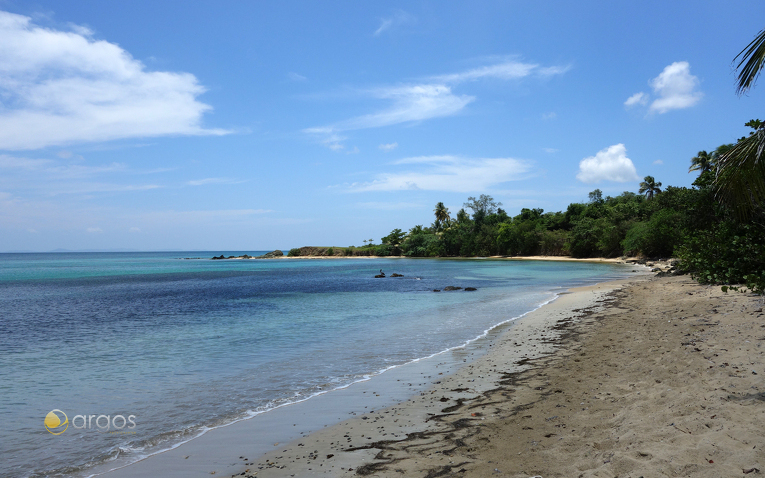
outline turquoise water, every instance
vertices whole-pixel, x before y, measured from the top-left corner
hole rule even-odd
[[[0,419],[0,476],[86,475],[92,466],[114,459],[138,459],[195,436],[207,427],[214,427],[353,382],[391,367],[464,344],[497,324],[519,316],[551,298],[564,288],[628,275],[625,267],[606,264],[483,260],[385,259],[184,260],[179,258],[220,255],[217,251],[172,253],[98,253],[0,254]],[[42,422],[50,410],[61,410],[69,418],[69,427],[57,437],[47,431]],[[478,288],[476,292],[431,292],[449,285]],[[379,270],[404,274],[403,278],[374,279]],[[115,416],[133,417],[134,427],[118,427],[124,421],[108,422]],[[101,420],[102,429],[91,422],[99,415],[110,416]],[[263,253],[258,251],[231,251],[225,255]],[[92,416],[90,425],[75,416]]]

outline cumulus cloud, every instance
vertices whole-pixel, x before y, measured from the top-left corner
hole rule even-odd
[[[651,113],[655,111],[661,114],[674,109],[681,109],[693,106],[700,100],[703,95],[697,88],[699,83],[698,78],[690,74],[690,66],[688,62],[683,61],[681,62],[675,62],[665,68],[659,76],[651,80],[650,84],[658,98],[652,102],[650,109]]]
[[[397,148],[399,143],[395,142],[394,143],[382,144],[380,144],[378,148],[383,151],[388,152],[393,150]]]
[[[670,64],[655,78],[649,81],[655,99],[650,103],[649,112],[662,114],[672,110],[692,107],[700,101],[703,96],[702,92],[698,90],[699,82],[698,78],[690,73],[690,66],[688,62],[683,61]],[[638,105],[647,105],[652,96],[644,92],[638,92],[628,98],[623,104],[627,107]]]
[[[635,167],[631,160],[626,156],[626,149],[624,144],[619,143],[611,146],[598,152],[595,156],[584,158],[580,163],[580,169],[577,175],[577,179],[585,183],[596,183],[602,181],[626,182],[639,180]]]
[[[394,162],[391,166],[404,166],[404,170],[378,174],[373,181],[347,185],[347,191],[354,192],[409,190],[427,190],[469,193],[470,192],[485,191],[494,185],[524,178],[531,169],[531,164],[526,161],[510,158],[466,158],[458,156],[444,155],[446,156],[426,156],[407,158]]]
[[[649,97],[646,93],[642,92],[638,92],[628,98],[623,104],[628,107],[633,106],[637,104],[646,105]]]
[[[417,122],[436,118],[452,116],[459,113],[469,104],[475,100],[475,96],[460,94],[454,91],[461,83],[486,78],[494,78],[504,80],[520,79],[531,75],[546,76],[561,74],[568,70],[568,67],[541,67],[536,64],[524,63],[513,60],[506,60],[499,63],[452,74],[429,77],[420,83],[380,87],[361,91],[361,96],[388,101],[390,106],[380,111],[355,117],[329,125],[304,129],[304,133],[317,136],[321,142],[332,149],[342,149],[342,142],[345,138],[339,134],[347,131],[388,126],[397,124]]]
[[[147,71],[144,64],[117,45],[103,40],[94,40],[89,30],[81,28],[64,31],[41,27],[32,23],[30,17],[0,11],[0,95],[3,99],[3,107],[0,111],[0,149],[13,150],[35,149],[78,142],[104,141],[117,139],[171,135],[203,135],[228,133],[220,129],[206,129],[201,126],[202,115],[212,107],[196,100],[205,90],[192,74],[180,72]]]

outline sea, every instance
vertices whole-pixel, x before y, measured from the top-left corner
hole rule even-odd
[[[632,275],[634,266],[599,263],[465,259],[366,258],[239,260],[209,260],[215,255],[261,255],[267,251],[200,251],[192,252],[68,253],[0,253],[0,477],[89,476],[113,462],[123,464],[166,450],[210,430],[272,410],[284,404],[300,401],[366,380],[407,363],[463,346],[551,300],[569,288]],[[476,291],[443,291],[446,286],[475,287]],[[388,277],[374,278],[382,269]]]

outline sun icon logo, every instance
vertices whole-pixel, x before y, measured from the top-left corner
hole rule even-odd
[[[62,410],[54,409],[47,414],[44,420],[44,424],[47,431],[54,435],[59,435],[66,431],[68,427],[68,417]]]

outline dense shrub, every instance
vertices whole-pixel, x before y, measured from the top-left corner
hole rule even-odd
[[[765,290],[765,228],[755,223],[743,224],[736,224],[730,221],[724,221],[707,230],[699,230],[690,235],[685,242],[676,249],[681,262],[681,268],[689,273],[701,283],[742,284],[754,291],[761,293]]]

